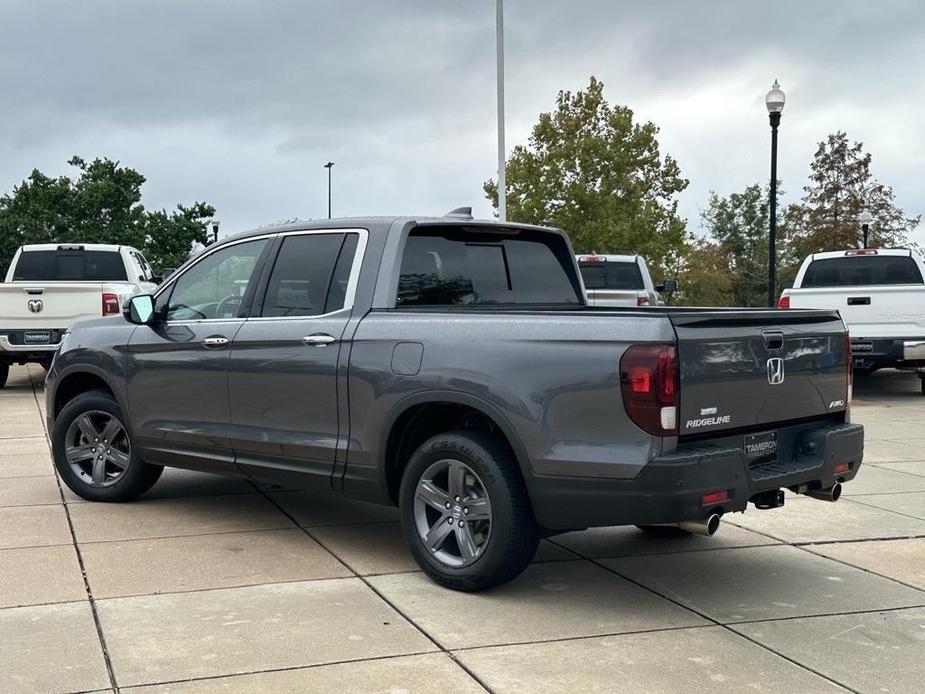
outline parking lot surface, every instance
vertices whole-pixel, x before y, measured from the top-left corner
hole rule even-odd
[[[244,481],[170,469],[144,498],[128,504],[87,503],[70,493],[54,475],[44,423],[41,368],[14,368],[0,400],[0,692],[48,691],[235,692],[241,691],[452,692],[675,691],[679,692],[814,691],[919,692],[925,679],[925,399],[914,376],[885,371],[857,382],[853,419],[866,425],[865,465],[836,505],[789,494],[784,509],[728,515],[715,538],[652,539],[633,528],[596,529],[544,539],[534,564],[516,582],[474,596],[441,589],[418,572],[401,539],[395,510],[298,490],[258,487]]]

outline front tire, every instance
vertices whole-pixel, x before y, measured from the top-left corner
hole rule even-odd
[[[10,368],[9,364],[4,363],[0,363],[0,389],[4,388],[6,384],[8,377]]]
[[[132,500],[150,489],[162,473],[163,467],[144,463],[136,453],[132,435],[120,407],[112,395],[104,391],[92,391],[78,396],[66,404],[56,419],[52,439],[54,464],[63,481],[75,493],[85,499],[94,501],[115,502]]]
[[[467,592],[482,590],[510,581],[521,573],[533,558],[539,541],[538,530],[516,462],[494,438],[480,432],[457,431],[437,435],[424,442],[411,457],[403,474],[399,501],[403,531],[415,561],[431,579],[444,587]]]

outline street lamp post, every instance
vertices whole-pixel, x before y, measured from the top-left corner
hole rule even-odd
[[[863,244],[862,248],[867,248],[869,241],[869,227],[873,220],[873,215],[868,210],[864,210],[859,216],[859,222],[860,222],[863,234]]]
[[[334,165],[334,161],[329,161],[322,167],[328,169],[328,219],[331,219],[332,215],[331,213],[332,185],[332,176],[331,178],[332,169]]]
[[[216,243],[218,240],[220,220],[213,217],[208,223],[211,228],[212,236],[212,243]]]
[[[504,92],[504,51],[503,28],[503,0],[496,0],[496,50],[497,72],[497,113],[498,123],[497,127],[498,147],[498,208],[500,221],[507,221],[506,202],[506,178]]]
[[[776,243],[777,221],[777,152],[778,130],[785,101],[785,96],[776,79],[766,97],[766,105],[768,110],[771,129],[771,162],[769,208],[769,257],[768,280],[768,307],[774,307],[776,302]]]

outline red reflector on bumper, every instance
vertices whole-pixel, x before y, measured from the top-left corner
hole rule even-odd
[[[833,470],[834,474],[839,474],[844,473],[849,471],[850,467],[848,463],[840,463],[835,466]]]
[[[702,497],[702,505],[706,506],[726,501],[728,500],[728,489],[705,494]]]

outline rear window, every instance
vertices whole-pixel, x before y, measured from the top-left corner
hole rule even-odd
[[[596,289],[617,290],[644,290],[645,288],[641,272],[638,264],[634,262],[619,261],[611,262],[606,261],[593,263],[579,262],[579,267],[586,289],[592,290]]]
[[[454,227],[413,229],[407,240],[400,274],[397,300],[398,306],[426,306],[512,304],[580,304],[580,299],[571,279],[572,260],[565,245],[557,235],[528,231],[498,233],[470,231]]]
[[[908,256],[848,256],[840,258],[831,258],[812,261],[806,271],[800,287],[815,288],[848,286],[923,284],[923,278],[913,258]]]
[[[13,280],[20,281],[127,281],[127,276],[123,261],[118,251],[68,251],[43,250],[21,252],[14,271]]]

